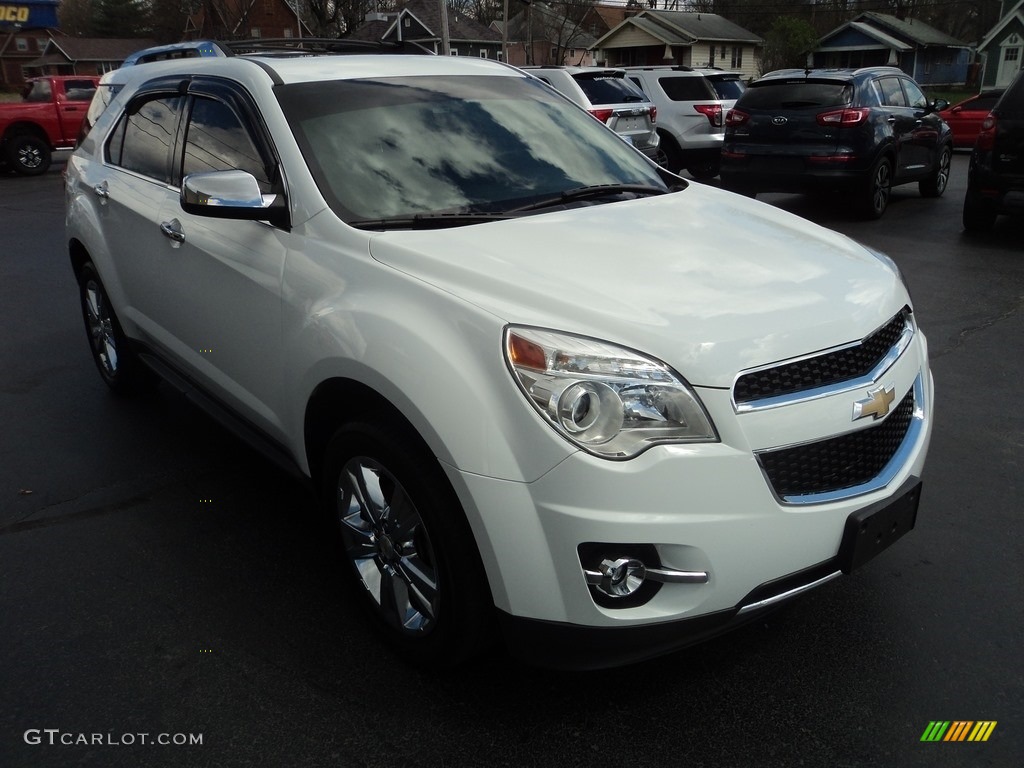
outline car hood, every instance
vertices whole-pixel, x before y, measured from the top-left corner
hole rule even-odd
[[[545,327],[615,342],[661,359],[697,386],[730,387],[737,371],[803,355],[860,339],[887,321],[910,300],[897,273],[862,246],[844,236],[767,205],[703,185],[692,184],[684,191],[652,198],[556,211],[514,220],[441,230],[384,232],[371,238],[370,251],[375,259],[458,296],[511,323]]]

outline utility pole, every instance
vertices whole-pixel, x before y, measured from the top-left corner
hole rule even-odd
[[[441,24],[441,33],[442,55],[446,56],[450,55],[450,45],[449,24],[446,0],[438,0]]]

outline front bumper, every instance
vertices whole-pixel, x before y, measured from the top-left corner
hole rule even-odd
[[[738,413],[728,390],[698,390],[722,437],[719,443],[655,447],[629,461],[614,462],[577,452],[533,483],[518,483],[449,470],[478,540],[492,590],[511,643],[537,664],[548,652],[557,666],[571,666],[575,654],[581,666],[601,666],[604,653],[620,643],[599,641],[592,652],[581,652],[573,636],[623,638],[622,648],[633,648],[619,661],[638,660],[731,628],[775,598],[770,584],[800,589],[842,570],[841,549],[848,518],[867,509],[887,506],[921,475],[930,438],[933,389],[924,337],[920,334],[902,357],[881,377],[896,390],[897,402],[909,392],[920,391],[914,425],[884,473],[884,484],[867,486],[806,503],[790,503],[775,495],[756,457],[759,450],[795,445],[862,428],[850,421],[851,405],[862,395],[846,389],[786,406]],[[614,549],[656,551],[656,567],[670,571],[709,574],[706,582],[665,583],[643,601],[623,607],[596,598],[581,554],[594,544],[615,554]]]

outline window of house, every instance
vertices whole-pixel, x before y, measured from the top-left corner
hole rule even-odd
[[[283,37],[286,38],[290,38],[293,36],[293,32],[291,28],[284,28],[283,31]]]
[[[732,49],[731,68],[737,69],[742,67],[742,56],[743,50],[742,46],[734,46]]]
[[[486,49],[480,49],[479,54],[480,58],[486,59],[490,57],[488,57],[488,53]]]
[[[453,56],[458,56],[460,51],[456,48],[451,48],[450,51],[450,55]]]
[[[404,20],[404,27],[406,28],[410,28],[411,26],[411,19],[407,16]]]
[[[553,63],[558,63],[558,47],[552,47],[549,52],[549,61]]]
[[[170,183],[170,151],[173,145],[178,116],[183,98],[177,94],[150,99],[137,109],[131,108],[123,115],[111,135],[106,148],[107,160],[112,164],[166,183]]]
[[[27,52],[29,47],[28,40],[24,38],[19,37],[15,39],[16,41],[16,48],[18,52]]]
[[[253,27],[250,31],[250,38],[257,39],[261,38],[261,29],[257,27]]]
[[[45,50],[49,41],[48,38],[38,37],[40,38],[36,38],[36,45],[37,49],[41,52]]]

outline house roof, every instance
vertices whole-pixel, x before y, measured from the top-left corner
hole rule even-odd
[[[874,48],[883,49],[894,49],[901,52],[909,51],[914,49],[914,45],[902,41],[884,32],[869,24],[863,22],[851,21],[841,26],[821,39],[816,50],[823,51],[865,50]],[[875,41],[876,45],[865,44],[859,40],[851,44],[845,45],[826,45],[827,41],[847,30],[853,30],[869,40]]]
[[[149,39],[76,38],[72,37],[51,38],[43,52],[43,58],[48,59],[55,55],[63,56],[65,61],[82,62],[86,61],[119,62],[135,51],[156,45],[156,41]]]
[[[932,46],[967,47],[966,43],[920,21],[915,19],[901,20],[892,15],[873,12],[865,12],[855,18],[853,22],[863,22],[871,25],[907,42],[913,43],[920,47]]]
[[[532,12],[522,11],[508,20],[508,34],[510,40],[521,40],[527,37],[528,18],[533,30],[533,39],[537,41],[542,40],[553,43],[557,42],[567,48],[590,49],[597,39],[587,31],[588,26],[583,22],[577,24],[556,9],[543,2],[534,2]],[[500,34],[501,30],[500,23],[496,28]]]
[[[402,19],[409,18],[421,28],[411,35],[405,34],[401,36],[405,39],[423,41],[427,40],[436,41],[441,39],[441,17],[437,0],[412,0],[395,12],[386,13],[386,21],[375,20],[366,22],[355,29],[349,37],[356,40],[380,40],[398,37],[397,26]],[[501,33],[477,22],[464,14],[453,10],[446,5],[446,11],[448,16],[449,40],[453,42],[501,42]]]
[[[633,27],[641,30],[660,42],[670,45],[690,45],[699,41],[712,41],[745,42],[757,45],[763,42],[762,38],[717,14],[703,13],[656,11],[646,10],[625,20],[597,41],[593,47],[609,47],[609,43],[622,31],[628,27]]]
[[[1024,0],[1020,0],[1017,4],[1010,9],[985,36],[978,45],[979,50],[987,47],[1000,35],[1001,35],[1008,25],[1015,20],[1024,26]]]

